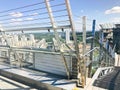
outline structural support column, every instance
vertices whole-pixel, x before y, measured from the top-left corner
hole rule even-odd
[[[82,71],[83,69],[81,66],[81,57],[79,51],[79,47],[78,46],[76,34],[75,30],[75,26],[73,22],[72,14],[69,0],[65,0],[68,14],[71,26],[72,34],[74,41],[75,49],[78,61],[77,64],[78,68],[77,66],[78,70],[78,76],[79,80],[78,81],[78,85],[81,84],[82,84],[82,88],[83,87],[85,86],[84,81],[85,83],[84,74]]]
[[[83,54],[83,56],[86,52],[86,16],[83,16],[82,20],[83,24],[82,28],[83,30],[83,52],[82,50]],[[85,82],[86,85],[86,61],[84,56],[81,64],[83,66],[83,70]]]
[[[65,0],[68,14],[71,26],[72,33],[74,41],[75,47],[75,49],[78,56],[79,54],[79,50],[77,40],[75,29],[75,26],[73,22],[72,14],[69,0]]]
[[[83,28],[82,26],[83,30],[83,56],[85,54],[86,50],[86,16],[83,16],[82,20],[83,24]]]

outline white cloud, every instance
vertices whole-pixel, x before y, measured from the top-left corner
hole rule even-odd
[[[29,14],[35,16],[39,14],[37,13],[31,13],[33,14]]]
[[[83,10],[79,11],[82,13],[85,11]]]
[[[14,24],[19,24],[24,20],[20,19],[11,19],[13,25]]]
[[[13,17],[22,17],[24,15],[20,12],[13,12],[9,14]]]
[[[14,22],[21,22],[23,20],[21,19],[10,19]]]
[[[120,22],[120,17],[115,17],[114,19],[113,17],[111,21],[114,22]]]
[[[98,10],[94,11],[97,13],[100,11]]]
[[[105,14],[109,14],[116,13],[120,13],[120,6],[116,6],[110,9],[105,11]]]
[[[25,19],[29,21],[34,20],[34,18],[27,18]]]

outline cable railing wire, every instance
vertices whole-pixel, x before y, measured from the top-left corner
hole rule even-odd
[[[54,13],[59,12],[65,11],[67,9],[60,9],[62,10],[57,10],[53,11]],[[39,13],[39,15],[47,14],[49,12],[41,12],[43,13]],[[27,16],[23,16],[18,19],[30,16],[34,16],[32,15],[25,15]],[[0,21],[5,21],[10,19],[14,19],[13,18],[10,18],[1,20]]]
[[[37,23],[29,24],[25,24],[13,25],[3,25],[3,27],[8,28],[13,27],[17,27],[22,26],[20,27],[25,26],[26,26],[26,27],[30,25],[33,26],[38,25],[36,24],[42,25],[47,24],[51,24],[51,22],[43,22],[41,23]],[[55,21],[55,23],[69,23],[69,20],[61,20],[59,21]]]
[[[21,13],[24,13],[33,11],[37,10],[46,9],[46,7],[47,6],[43,7],[31,10],[22,11]],[[60,4],[50,6],[52,7],[61,6],[65,4],[66,3],[62,3]]]
[[[45,3],[44,1],[42,2],[41,2],[33,4],[20,7],[7,10],[1,11],[0,12],[0,13],[4,13],[15,10],[21,9],[29,7],[34,6]],[[49,0],[49,2],[53,1],[55,0]]]
[[[47,25],[52,27],[49,17],[48,11],[47,12],[46,6],[44,7],[36,8],[32,9],[34,8],[31,9],[27,7],[29,7],[36,6],[44,3],[46,2],[40,2],[42,3],[38,3],[25,6],[12,9],[1,11],[0,13],[5,13],[9,12],[7,13],[9,14],[3,15],[0,16],[1,20],[0,21],[2,22],[1,24],[3,27],[3,29],[8,29],[6,30],[15,29],[26,28],[39,27]],[[70,25],[69,16],[68,18],[67,8],[62,6],[65,6],[65,3],[58,3],[60,4],[55,4],[51,5],[52,11],[53,12],[49,12],[49,13],[53,13],[53,16],[55,20],[56,25],[58,25],[58,27],[61,26]],[[19,17],[13,17],[15,16],[11,17],[13,16],[10,17],[10,13],[8,13],[14,11],[16,15],[17,13],[17,11],[15,10],[19,10],[19,12],[24,14],[25,15],[23,15]],[[39,13],[34,11],[39,11],[37,10],[42,10],[42,11],[44,10],[45,12],[41,12]],[[59,7],[57,6],[61,6],[61,10]],[[49,1],[53,1],[55,0],[51,0]],[[9,16],[9,18],[7,17],[5,16]],[[33,14],[36,13],[36,15]],[[24,11],[21,10],[23,9]],[[24,13],[28,13],[26,14]],[[57,7],[59,8],[56,8]],[[57,9],[59,10],[56,10]],[[34,13],[31,13],[32,12]],[[12,13],[11,14],[12,16]],[[7,18],[4,18],[5,17]],[[47,22],[44,22],[45,21]]]
[[[32,14],[30,15],[26,15],[19,18],[22,18],[29,17],[36,16]],[[12,18],[2,19],[0,21],[7,21],[11,19],[13,19],[13,16]],[[41,14],[43,13],[37,13],[37,15]],[[46,13],[47,13],[47,12],[46,11]]]
[[[20,20],[22,21],[15,21],[20,23],[21,22],[23,22],[33,21],[42,20],[48,20],[50,18],[48,17],[43,17],[45,18],[41,17],[43,18],[39,18],[28,20],[22,20],[24,21]],[[58,15],[60,16],[55,16],[54,18],[67,17],[69,16],[67,15]],[[7,22],[1,23],[5,25],[9,24],[14,23],[14,21],[10,21],[12,22]]]
[[[19,27],[22,26],[20,27],[25,26],[27,27],[28,26],[41,25],[50,24],[51,26],[51,22],[41,22],[43,23],[39,23],[27,24],[21,25],[23,24],[19,25],[7,26],[3,26],[6,28],[17,27]],[[55,21],[56,25],[58,23],[69,22],[69,20],[58,20],[60,21]]]
[[[16,27],[29,26],[40,25],[51,24],[51,22],[43,22],[41,23],[28,24],[20,25],[8,26],[3,26],[6,28]]]
[[[1,23],[5,25],[10,24],[17,22],[21,23],[22,22],[26,22],[33,21],[42,20],[46,20],[50,18],[48,17],[46,18],[39,18],[28,20],[30,19],[26,20],[28,19],[24,20],[22,20],[18,21],[20,20],[16,21],[18,20],[9,22],[5,23],[7,22],[3,23]]]
[[[29,10],[23,11],[19,11],[20,13],[24,13],[36,11],[44,9],[46,9],[46,7],[40,7],[42,8],[38,8]],[[3,14],[5,15],[1,15],[0,17],[6,17],[10,15],[11,14]]]
[[[65,6],[65,3],[61,3],[59,4],[51,5],[51,7],[56,7],[61,6]]]
[[[40,7],[42,8],[31,9],[31,10],[19,11],[20,13],[24,13],[36,11],[44,9],[46,9],[46,7]],[[62,4],[53,5],[50,7],[55,7],[65,5],[65,3],[60,3]],[[4,14],[6,15],[1,15],[0,17],[5,17],[10,15],[8,14]]]

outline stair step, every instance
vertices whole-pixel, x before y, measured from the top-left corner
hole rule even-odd
[[[94,86],[95,86],[107,89],[112,90],[120,90],[120,67],[115,67],[114,71],[110,73],[107,74],[109,75],[106,75],[96,80],[95,79]]]

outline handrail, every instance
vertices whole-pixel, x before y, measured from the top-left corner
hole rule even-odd
[[[98,68],[95,74],[94,74],[92,78],[91,85],[93,84],[96,79],[101,77],[113,71],[114,67],[101,67],[99,68]]]
[[[99,47],[96,47],[94,48],[83,55],[83,57],[88,55],[88,54],[92,52],[96,49],[99,49]]]
[[[98,71],[96,71],[88,85],[85,87],[85,90],[89,90],[91,86],[92,86],[96,79],[101,77],[113,71],[114,67],[101,67],[96,70]]]

